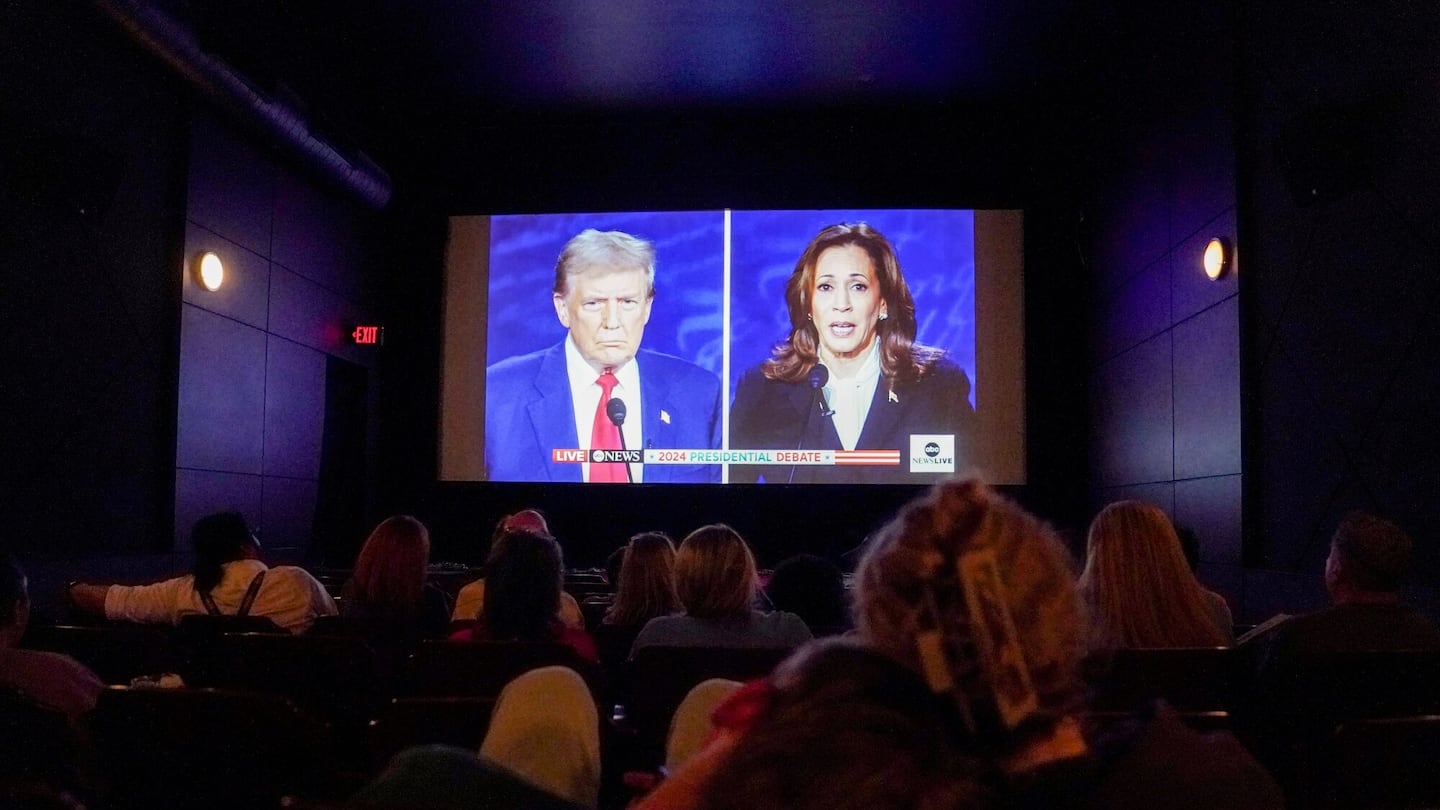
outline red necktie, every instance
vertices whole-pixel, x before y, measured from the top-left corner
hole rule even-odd
[[[608,416],[607,405],[618,382],[611,370],[607,368],[596,380],[602,390],[592,425],[591,450],[621,450],[621,438],[620,429]],[[590,463],[590,482],[621,483],[627,482],[628,478],[624,464],[611,462],[605,463]]]

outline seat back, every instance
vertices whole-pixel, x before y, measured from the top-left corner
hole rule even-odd
[[[413,697],[392,699],[380,707],[366,730],[371,769],[378,772],[400,751],[420,745],[443,744],[478,752],[486,733],[496,702],[494,698],[466,697]]]
[[[247,808],[275,806],[282,796],[292,794],[320,798],[337,798],[343,791],[331,749],[332,739],[327,728],[278,695],[210,689],[135,689],[112,687],[101,694],[90,724],[110,797],[106,805],[117,810],[162,807]]]
[[[1150,701],[1162,699],[1178,710],[1192,712],[1228,711],[1233,704],[1238,659],[1232,648],[1205,647],[1201,648],[1163,648],[1121,649],[1113,651],[1108,667],[1103,667],[1091,676],[1092,697],[1090,706],[1098,711],[1124,711],[1134,709]]]
[[[1358,720],[1339,726],[1331,742],[1331,753],[1326,771],[1332,783],[1332,789],[1325,791],[1333,807],[1397,808],[1440,807],[1440,716],[1428,716]]]
[[[1374,718],[1440,714],[1440,652],[1415,650],[1373,650],[1340,652],[1294,653],[1267,659],[1243,697],[1240,730],[1248,746],[1286,789],[1293,806],[1307,806],[1322,803],[1331,778],[1328,750],[1334,728],[1343,724]]]
[[[1373,650],[1369,651],[1317,654],[1298,658],[1285,667],[1278,682],[1266,684],[1271,694],[1264,696],[1269,701],[1281,701],[1287,710],[1311,719],[1310,725],[1325,732],[1351,719],[1440,714],[1440,651],[1422,650]]]
[[[77,791],[82,788],[80,762],[81,743],[62,712],[42,705],[13,689],[0,687],[0,783],[43,785],[54,790]]]
[[[543,666],[556,665],[571,667],[581,674],[598,694],[599,668],[580,658],[571,646],[557,642],[474,642],[430,640],[421,642],[403,665],[396,688],[397,697],[438,697],[442,696],[497,697],[506,684],[520,674]]]
[[[323,636],[259,633],[233,633],[220,635],[196,653],[188,685],[265,692],[284,696],[347,735],[360,733],[380,695],[375,657],[365,639],[351,636]]]
[[[90,668],[103,682],[110,684],[127,684],[137,677],[179,671],[183,663],[183,654],[173,635],[173,629],[169,627],[116,622],[97,625],[54,625],[32,624],[28,627],[21,646],[30,649],[64,653]]]
[[[579,601],[590,595],[609,595],[614,593],[614,589],[602,573],[586,571],[573,571],[565,573],[564,582],[564,590],[568,592]]]
[[[789,648],[730,648],[647,646],[638,651],[627,667],[626,722],[636,735],[634,749],[641,766],[656,765],[662,761],[665,740],[674,712],[692,688],[705,680],[721,678],[743,682],[767,675],[793,651]]]
[[[181,617],[175,629],[175,634],[180,643],[188,647],[202,647],[221,635],[235,633],[259,633],[280,634],[288,632],[267,617],[252,616],[190,614]]]

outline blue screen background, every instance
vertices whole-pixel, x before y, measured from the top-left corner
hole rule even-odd
[[[722,367],[723,243],[723,216],[718,212],[684,212],[493,216],[491,222],[489,294],[490,298],[486,364],[491,365],[506,358],[547,348],[560,342],[568,334],[555,315],[552,300],[555,263],[565,243],[586,228],[622,231],[656,244],[655,300],[642,343],[644,348],[680,356],[720,375]]]
[[[552,292],[555,262],[566,241],[586,228],[624,231],[656,245],[656,297],[643,340],[644,347],[682,357],[721,376],[724,372],[724,211],[695,212],[631,212],[600,214],[500,215],[491,217],[491,235],[486,364],[547,348],[564,339],[566,332],[553,313]],[[891,240],[915,301],[919,342],[944,349],[975,383],[974,212],[967,210],[833,210],[731,212],[730,346],[729,395],[745,370],[767,358],[774,343],[789,333],[783,287],[805,245],[822,228],[838,222],[868,222]]]
[[[891,210],[741,211],[732,212],[731,331],[731,394],[744,371],[768,358],[775,342],[789,335],[790,326],[784,298],[785,284],[805,246],[823,227],[842,222],[866,222],[890,239],[915,302],[918,342],[946,350],[975,384],[975,316],[974,215],[970,210]]]

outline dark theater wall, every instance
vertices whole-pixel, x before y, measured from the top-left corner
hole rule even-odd
[[[366,382],[378,356],[375,348],[354,346],[348,335],[355,324],[375,322],[364,251],[370,215],[252,145],[231,127],[207,114],[198,114],[191,127],[185,256],[213,250],[228,264],[225,284],[218,292],[208,292],[189,274],[185,275],[181,319],[175,485],[176,540],[183,541],[196,518],[219,509],[240,509],[252,520],[271,559],[305,560],[316,534],[363,532],[363,492],[332,478],[354,467],[324,465],[325,449],[364,460],[370,440],[375,386]],[[336,498],[351,505],[349,509],[333,509]],[[329,517],[329,525],[316,525],[320,513]],[[333,503],[320,500],[324,489]]]
[[[0,352],[0,459],[0,542],[24,555],[63,560],[94,554],[135,556],[169,549],[175,413],[176,350],[186,155],[184,100],[177,83],[122,41],[86,4],[5,3],[0,5]]]
[[[23,556],[42,612],[69,577],[137,582],[188,568],[188,527],[199,514],[218,508],[245,509],[274,560],[303,559],[318,533],[361,530],[377,408],[374,354],[345,344],[346,326],[372,317],[365,247],[369,216],[330,192],[305,169],[272,156],[209,107],[85,3],[0,4],[0,203],[0,335],[7,359],[0,366],[0,456],[4,457],[0,521],[7,529],[0,543]],[[227,283],[218,294],[201,291],[186,271],[187,260],[205,248],[218,251],[227,263]]]
[[[1124,43],[1103,81],[1091,139],[1096,182],[1089,220],[1091,273],[1096,285],[1095,330],[1091,349],[1092,513],[1111,501],[1136,498],[1156,503],[1200,537],[1201,579],[1237,605],[1243,600],[1242,554],[1241,347],[1239,284],[1246,271],[1243,243],[1238,270],[1213,283],[1203,273],[1199,258],[1212,235],[1237,241],[1234,146],[1232,21],[1221,4],[1192,3],[1188,14],[1125,21]]]
[[[1246,137],[1240,142],[1245,270],[1241,270],[1247,323],[1253,325],[1247,362],[1247,565],[1252,600],[1265,599],[1262,612],[1318,605],[1324,600],[1320,576],[1333,528],[1344,511],[1361,507],[1392,518],[1416,537],[1416,585],[1411,596],[1435,612],[1440,606],[1440,433],[1433,425],[1440,404],[1440,148],[1440,6],[1393,0],[1366,4],[1288,2],[1248,4],[1242,28],[1248,41],[1242,84]]]

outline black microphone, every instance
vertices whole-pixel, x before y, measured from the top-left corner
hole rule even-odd
[[[830,417],[834,415],[834,410],[829,407],[822,389],[829,380],[828,368],[818,362],[809,373],[808,380],[813,390],[817,392],[820,411],[823,417]]]
[[[627,414],[627,408],[622,399],[613,396],[606,404],[606,413],[608,418],[618,429],[622,451],[627,449],[624,436],[623,427]],[[634,483],[633,471],[628,463],[624,465],[627,475],[627,479],[630,483]]]
[[[819,410],[822,417],[828,417],[833,415],[834,411],[829,408],[824,396],[823,387],[828,381],[829,375],[828,368],[818,362],[809,372],[807,380],[812,389],[813,395],[818,395]],[[809,411],[807,406],[805,413],[806,418],[800,429],[796,444],[797,451],[803,448],[806,435],[814,412]],[[792,464],[786,481],[787,485],[793,481],[797,466]]]

